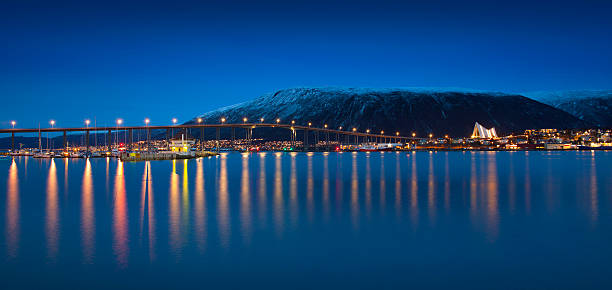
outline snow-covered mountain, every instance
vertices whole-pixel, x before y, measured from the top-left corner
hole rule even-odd
[[[593,91],[581,90],[575,91],[542,92],[526,93],[527,96],[565,111],[586,122],[599,127],[612,127],[612,90],[595,90]]]
[[[262,96],[250,101],[215,110],[201,115],[205,123],[218,123],[222,116],[226,118],[228,123],[240,123],[245,116],[252,122],[261,118],[271,122],[277,118],[281,119],[283,123],[288,123],[292,120],[304,125],[311,121],[315,127],[327,124],[332,128],[356,128],[361,131],[370,129],[374,132],[384,131],[389,132],[399,131],[405,135],[415,132],[420,136],[432,133],[438,136],[446,134],[453,136],[469,136],[476,121],[487,127],[496,127],[497,131],[502,134],[519,131],[529,128],[570,128],[587,126],[584,122],[565,112],[547,105],[519,95],[474,91],[427,89],[421,88],[413,89],[310,88],[292,88]]]

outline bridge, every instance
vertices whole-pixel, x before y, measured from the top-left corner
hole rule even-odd
[[[335,137],[335,141],[342,144],[359,144],[360,138],[362,142],[383,142],[402,143],[411,140],[416,140],[421,138],[400,136],[398,131],[395,135],[386,134],[382,131],[378,134],[373,133],[368,130],[365,132],[360,132],[353,128],[351,130],[333,129],[327,128],[326,124],[324,128],[291,124],[283,124],[277,121],[277,123],[243,123],[229,124],[225,123],[215,124],[190,124],[159,126],[126,126],[98,127],[48,128],[18,128],[0,129],[0,134],[11,134],[11,150],[15,151],[15,134],[38,133],[39,143],[39,150],[42,151],[41,138],[42,140],[42,133],[63,133],[63,146],[65,151],[68,147],[67,136],[68,132],[81,132],[85,134],[85,146],[89,153],[90,143],[89,137],[91,132],[102,132],[107,133],[107,141],[108,151],[111,151],[112,144],[111,139],[113,132],[127,132],[126,145],[129,148],[133,142],[133,132],[136,130],[143,130],[147,132],[147,136],[151,136],[151,130],[166,130],[168,140],[172,137],[170,132],[176,130],[201,130],[200,140],[203,141],[205,129],[216,129],[216,140],[220,141],[220,129],[232,129],[232,141],[235,137],[235,129],[247,129],[247,137],[252,136],[252,130],[258,128],[276,128],[290,131],[292,144],[295,144],[297,140],[297,132],[301,130],[303,137],[304,150],[308,151],[310,146],[309,135],[313,134],[317,145],[320,133],[326,136],[326,141],[331,142],[330,136]],[[345,137],[343,142],[341,137]]]

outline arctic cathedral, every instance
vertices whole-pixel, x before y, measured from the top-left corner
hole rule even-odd
[[[471,137],[474,138],[486,138],[484,139],[498,138],[498,136],[494,127],[488,129],[483,126],[477,122],[476,122],[474,127],[473,132]]]

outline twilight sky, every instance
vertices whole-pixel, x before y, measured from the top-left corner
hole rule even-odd
[[[151,118],[153,124],[169,124],[173,116],[183,121],[210,110],[243,101],[284,88],[307,86],[380,87],[457,87],[512,92],[578,89],[612,89],[612,1],[606,1],[474,1],[383,1],[229,1],[73,1],[15,1],[0,3],[0,97],[0,127],[9,127],[9,120],[16,120],[19,127],[48,126],[49,119],[55,119],[58,126],[80,126],[86,118],[95,119],[99,125],[112,124],[116,118],[123,118],[127,124],[141,124],[145,117]]]

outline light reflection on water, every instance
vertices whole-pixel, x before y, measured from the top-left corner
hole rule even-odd
[[[559,260],[585,268],[597,261],[612,257],[607,245],[611,242],[612,152],[435,152],[385,153],[277,153],[232,153],[204,159],[133,163],[123,163],[113,159],[67,160],[52,159],[34,162],[28,158],[17,158],[1,164],[6,170],[0,184],[6,191],[0,200],[4,209],[1,269],[18,275],[29,273],[21,261],[46,265],[45,272],[58,274],[70,267],[84,265],[116,271],[159,271],[145,265],[162,265],[172,260],[174,270],[204,271],[209,279],[231,273],[282,271],[290,277],[306,268],[317,268],[320,273],[337,273],[335,269],[359,275],[355,281],[369,278],[362,271],[366,269],[376,277],[387,276],[391,264],[398,270],[426,274],[434,268],[471,275],[458,265],[467,264],[483,273],[503,275],[501,264],[514,274],[562,265]],[[533,268],[527,264],[535,253],[553,258],[541,260]],[[541,243],[556,245],[542,249]],[[578,228],[582,239],[575,239]]]

